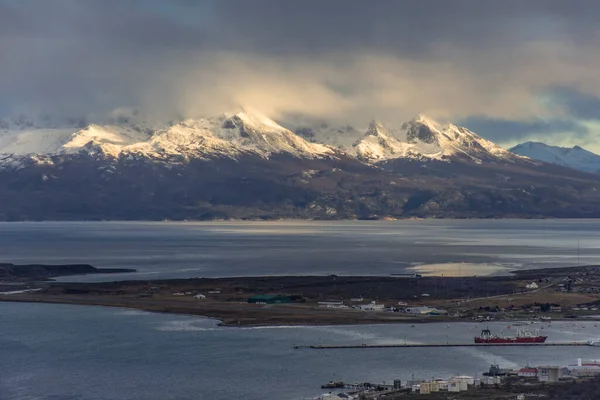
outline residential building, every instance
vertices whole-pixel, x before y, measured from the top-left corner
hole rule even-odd
[[[538,369],[537,368],[525,367],[526,368],[521,368],[518,372],[518,376],[521,377],[529,377],[533,378],[537,377],[538,373]]]

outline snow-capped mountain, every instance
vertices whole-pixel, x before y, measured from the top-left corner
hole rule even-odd
[[[517,156],[482,138],[467,129],[450,124],[442,125],[424,116],[419,116],[404,124],[398,129],[391,129],[375,121],[371,122],[365,132],[350,126],[336,127],[323,123],[307,128],[295,128],[295,133],[258,112],[244,111],[234,114],[223,114],[216,117],[201,119],[192,119],[153,125],[123,117],[111,120],[109,124],[89,124],[82,126],[86,119],[74,120],[74,124],[53,125],[49,127],[21,118],[16,123],[4,124],[4,129],[0,129],[0,159],[4,159],[4,165],[13,164],[24,158],[34,159],[83,152],[112,157],[146,158],[155,160],[231,158],[235,159],[242,154],[253,154],[266,159],[275,154],[285,154],[302,158],[320,158],[344,153],[363,162],[373,163],[401,158],[421,160],[443,160],[460,159],[479,163],[483,160],[512,160]]]
[[[364,161],[381,161],[406,156],[417,156],[409,152],[409,144],[401,141],[396,138],[393,132],[375,121],[372,121],[366,131],[363,137],[352,144],[353,153],[360,159]]]
[[[258,113],[240,112],[236,114],[225,114],[212,118],[195,120],[189,119],[165,129],[157,131],[149,140],[124,147],[122,151],[155,158],[161,158],[167,156],[183,156],[187,158],[199,158],[208,159],[216,157],[226,157],[235,158],[243,153],[254,154],[267,159],[272,154],[283,153],[303,158],[321,157],[333,153],[332,149],[320,144],[310,143],[266,117]]]
[[[456,126],[452,124],[442,125],[422,115],[420,115],[410,121],[403,124],[399,130],[391,130],[376,122],[372,122],[363,138],[352,144],[356,154],[362,160],[377,161],[401,158],[442,160],[455,158],[464,159],[479,163],[486,159],[502,159],[509,162],[515,158],[510,152],[491,142],[484,139],[465,128]]]
[[[115,156],[119,155],[123,147],[149,139],[149,133],[134,128],[112,125],[89,125],[82,129],[76,130],[72,128],[37,129],[9,130],[0,134],[0,154],[12,154],[18,156],[25,156],[31,154],[37,154],[48,155],[62,153],[74,153],[79,151],[87,145],[97,145],[108,154]]]
[[[530,141],[517,145],[510,149],[511,152],[526,157],[545,162],[559,165],[587,172],[600,173],[600,155],[593,153],[578,146],[568,148],[548,145],[543,143]]]
[[[121,125],[88,125],[81,129],[71,127],[53,128],[39,128],[29,124],[17,127],[12,126],[0,131],[0,156],[14,164],[16,160],[24,158],[56,156],[84,152],[113,157],[128,157],[156,159],[191,158],[207,159],[219,157],[235,158],[244,153],[254,154],[267,159],[272,154],[283,153],[303,158],[321,157],[335,153],[332,148],[318,143],[310,143],[257,112],[240,112],[236,114],[225,114],[211,118],[194,120],[190,119],[161,128],[142,127],[125,123]]]
[[[365,130],[348,125],[339,126],[333,125],[323,121],[315,124],[292,124],[292,130],[299,136],[312,143],[317,143],[324,144],[335,147],[347,153],[352,153],[352,147],[356,140],[364,134]]]
[[[507,151],[464,128],[449,124],[443,125],[422,116],[391,129],[373,120],[366,129],[318,124],[308,130],[289,129],[257,112],[247,110],[208,118],[149,123],[139,115],[120,113],[109,119],[33,120],[22,118],[5,120],[0,129],[0,220],[89,219],[204,219],[227,218],[259,219],[280,218],[320,218],[333,219],[425,217],[600,217],[600,176],[532,160]]]

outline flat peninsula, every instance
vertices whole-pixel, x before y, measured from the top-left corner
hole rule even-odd
[[[158,312],[204,316],[220,320],[222,325],[230,326],[404,323],[481,320],[515,320],[537,318],[555,319],[589,317],[599,314],[597,306],[600,302],[600,265],[517,271],[505,276],[440,277],[411,274],[396,276],[288,276],[201,278],[90,283],[56,282],[47,281],[29,282],[27,290],[0,295],[0,301],[55,303],[119,307]],[[108,272],[101,269],[90,271],[89,266],[80,270],[89,273]],[[111,272],[130,272],[131,270],[115,270]],[[425,311],[415,312],[415,307]]]

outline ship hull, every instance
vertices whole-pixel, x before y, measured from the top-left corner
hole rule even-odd
[[[543,343],[547,340],[547,336],[537,336],[535,337],[524,337],[506,338],[502,338],[498,337],[490,338],[475,337],[474,340],[475,343],[486,344],[494,344],[517,343]]]

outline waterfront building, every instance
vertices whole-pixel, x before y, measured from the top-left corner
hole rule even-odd
[[[538,373],[538,369],[537,368],[525,367],[523,368],[521,368],[518,372],[518,376],[521,377],[529,377],[533,378],[537,377]]]
[[[584,362],[581,358],[577,358],[577,365],[571,365],[567,366],[568,372],[569,370],[569,375],[576,377],[586,377],[591,376],[600,375],[600,363],[596,361],[590,362]]]
[[[559,379],[563,377],[563,369],[557,366],[539,366],[538,369],[538,381],[543,382],[558,382]]]
[[[382,304],[378,304],[374,301],[371,302],[371,303],[360,305],[359,308],[364,311],[381,311],[384,309],[384,305]]]

